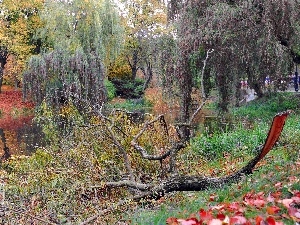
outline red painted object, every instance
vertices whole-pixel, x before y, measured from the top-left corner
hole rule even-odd
[[[289,110],[286,111],[278,114],[273,118],[273,121],[267,137],[263,148],[260,154],[258,162],[260,160],[270,151],[277,141],[281,133],[285,123],[287,116],[292,112]]]

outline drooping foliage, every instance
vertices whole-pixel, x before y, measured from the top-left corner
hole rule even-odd
[[[38,36],[42,39],[45,44],[43,53],[30,59],[28,71],[24,75],[24,92],[26,96],[32,96],[35,101],[39,104],[45,99],[49,106],[60,106],[64,104],[68,101],[74,103],[79,110],[81,110],[79,102],[87,102],[94,106],[106,101],[106,91],[104,86],[105,68],[109,61],[114,59],[121,45],[121,38],[122,30],[119,24],[117,15],[112,6],[110,0],[102,1],[91,0],[82,2],[84,1],[75,1],[46,1],[44,10],[41,16],[45,21],[45,28],[40,30]]]
[[[259,97],[263,95],[263,87],[265,76],[270,76],[271,80],[276,81],[290,75],[292,71],[293,63],[299,63],[299,42],[297,37],[299,37],[299,21],[300,3],[294,0],[288,1],[283,0],[277,1],[260,1],[262,0],[250,1],[239,0],[233,1],[171,1],[169,6],[171,19],[177,23],[177,32],[176,39],[179,57],[176,61],[176,68],[171,70],[174,74],[173,78],[178,82],[181,97],[182,113],[188,115],[191,100],[190,96],[192,88],[192,76],[191,59],[201,67],[201,62],[204,58],[202,52],[211,49],[215,50],[208,62],[206,73],[213,78],[219,91],[220,100],[219,105],[222,110],[227,111],[230,104],[238,102],[238,95],[240,79],[248,79],[249,86],[254,89]],[[184,116],[184,121],[189,116]]]
[[[56,49],[51,52],[32,57],[29,63],[29,69],[24,75],[24,90],[25,94],[29,94],[38,105],[45,99],[48,105],[60,106],[73,99],[73,103],[79,100],[87,101],[93,105],[101,104],[106,98],[106,91],[104,87],[104,66],[97,54],[90,53],[86,54],[83,50],[78,48],[74,53],[69,52],[64,49]]]

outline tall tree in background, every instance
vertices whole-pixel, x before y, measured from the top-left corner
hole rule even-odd
[[[104,86],[105,70],[106,64],[116,56],[119,48],[122,44],[122,29],[119,24],[118,16],[109,0],[101,1],[92,0],[84,1],[77,0],[71,1],[49,1],[45,1],[45,8],[41,15],[45,23],[45,27],[39,31],[39,37],[45,45],[42,54],[31,58],[28,71],[24,75],[24,91],[26,95],[32,96],[36,103],[40,104],[45,98],[48,106],[63,106],[66,102],[73,101],[80,111],[80,105],[76,100],[83,100],[93,105],[98,105],[106,100],[106,90]]]
[[[178,52],[178,56],[176,60],[176,69],[171,70],[179,86],[181,98],[181,102],[182,122],[186,122],[189,118],[191,97],[190,96],[192,88],[191,68],[190,64],[191,58],[205,50],[214,49],[215,51],[208,63],[207,69],[215,80],[219,93],[219,106],[223,111],[227,111],[229,105],[238,100],[234,98],[235,94],[238,90],[239,84],[241,78],[248,78],[250,87],[254,89],[259,97],[263,96],[262,88],[265,78],[268,74],[272,80],[277,80],[284,76],[290,75],[293,63],[299,62],[299,23],[300,3],[295,0],[288,1],[284,0],[274,1],[251,0],[219,1],[215,0],[211,1],[202,1],[169,1],[170,18],[178,25],[176,40]],[[201,54],[199,54],[199,58],[201,61]],[[175,67],[171,63],[170,67]]]
[[[43,24],[40,19],[38,13],[43,8],[43,0],[35,0],[31,1],[17,0],[18,1],[3,0],[0,4],[0,53],[0,91],[4,75],[9,82],[19,83],[21,80],[21,74],[25,67],[28,59],[31,55],[39,52],[41,42],[34,38],[36,30],[43,26]],[[7,67],[6,74],[2,74],[5,67]],[[7,60],[10,55],[10,60]]]
[[[126,31],[126,39],[124,51],[124,55],[130,67],[132,72],[131,79],[133,80],[136,78],[137,72],[140,68],[146,79],[144,86],[144,90],[147,87],[153,75],[153,64],[155,60],[155,40],[164,33],[166,32],[167,17],[166,6],[163,2],[155,0],[148,1],[144,0],[135,0],[131,1],[123,0],[123,3],[125,7],[124,20]]]

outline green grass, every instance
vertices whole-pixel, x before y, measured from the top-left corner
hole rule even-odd
[[[300,107],[300,94],[296,93],[281,92],[279,93],[273,93],[260,99],[256,99],[255,101],[248,102],[245,106],[232,109],[232,113],[235,117],[251,120],[251,121],[259,119],[269,120],[277,113],[287,110],[293,110],[299,113]]]

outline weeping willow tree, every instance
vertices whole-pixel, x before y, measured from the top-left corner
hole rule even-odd
[[[269,75],[272,80],[277,80],[290,75],[292,71],[294,63],[299,63],[300,56],[299,51],[299,19],[300,5],[299,1],[293,0],[264,1],[260,0],[208,1],[171,1],[169,3],[169,16],[177,24],[176,45],[177,56],[171,63],[166,71],[171,71],[165,76],[174,79],[173,83],[177,83],[180,91],[181,101],[182,121],[186,122],[190,116],[191,94],[193,84],[191,58],[200,69],[203,58],[202,51],[215,50],[207,62],[206,71],[206,79],[213,78],[219,93],[219,106],[223,111],[227,111],[229,106],[236,103],[241,79],[248,79],[250,87],[254,89],[260,98],[263,94],[264,78]]]
[[[52,106],[59,107],[65,104],[69,101],[76,104],[77,108],[80,109],[80,101],[88,102],[93,105],[97,105],[106,100],[106,91],[104,85],[104,66],[99,56],[94,53],[85,53],[82,48],[77,48],[74,53],[69,52],[64,49],[56,49],[51,52],[32,57],[29,63],[29,68],[24,75],[24,93],[32,96],[33,100],[39,105],[44,99],[48,106]]]
[[[28,69],[24,74],[23,78],[24,84],[24,96],[27,98],[31,97],[38,105],[45,101],[48,105],[54,109],[58,109],[63,105],[67,103],[71,103],[75,105],[79,111],[83,109],[78,102],[84,102],[94,106],[106,101],[106,90],[104,84],[106,66],[117,54],[122,44],[122,29],[119,22],[118,16],[112,4],[109,0],[101,1],[92,0],[82,1],[78,0],[70,1],[45,1],[45,8],[41,15],[45,23],[45,27],[36,34],[36,38],[42,40],[43,46],[42,53],[31,58],[28,65]]]

